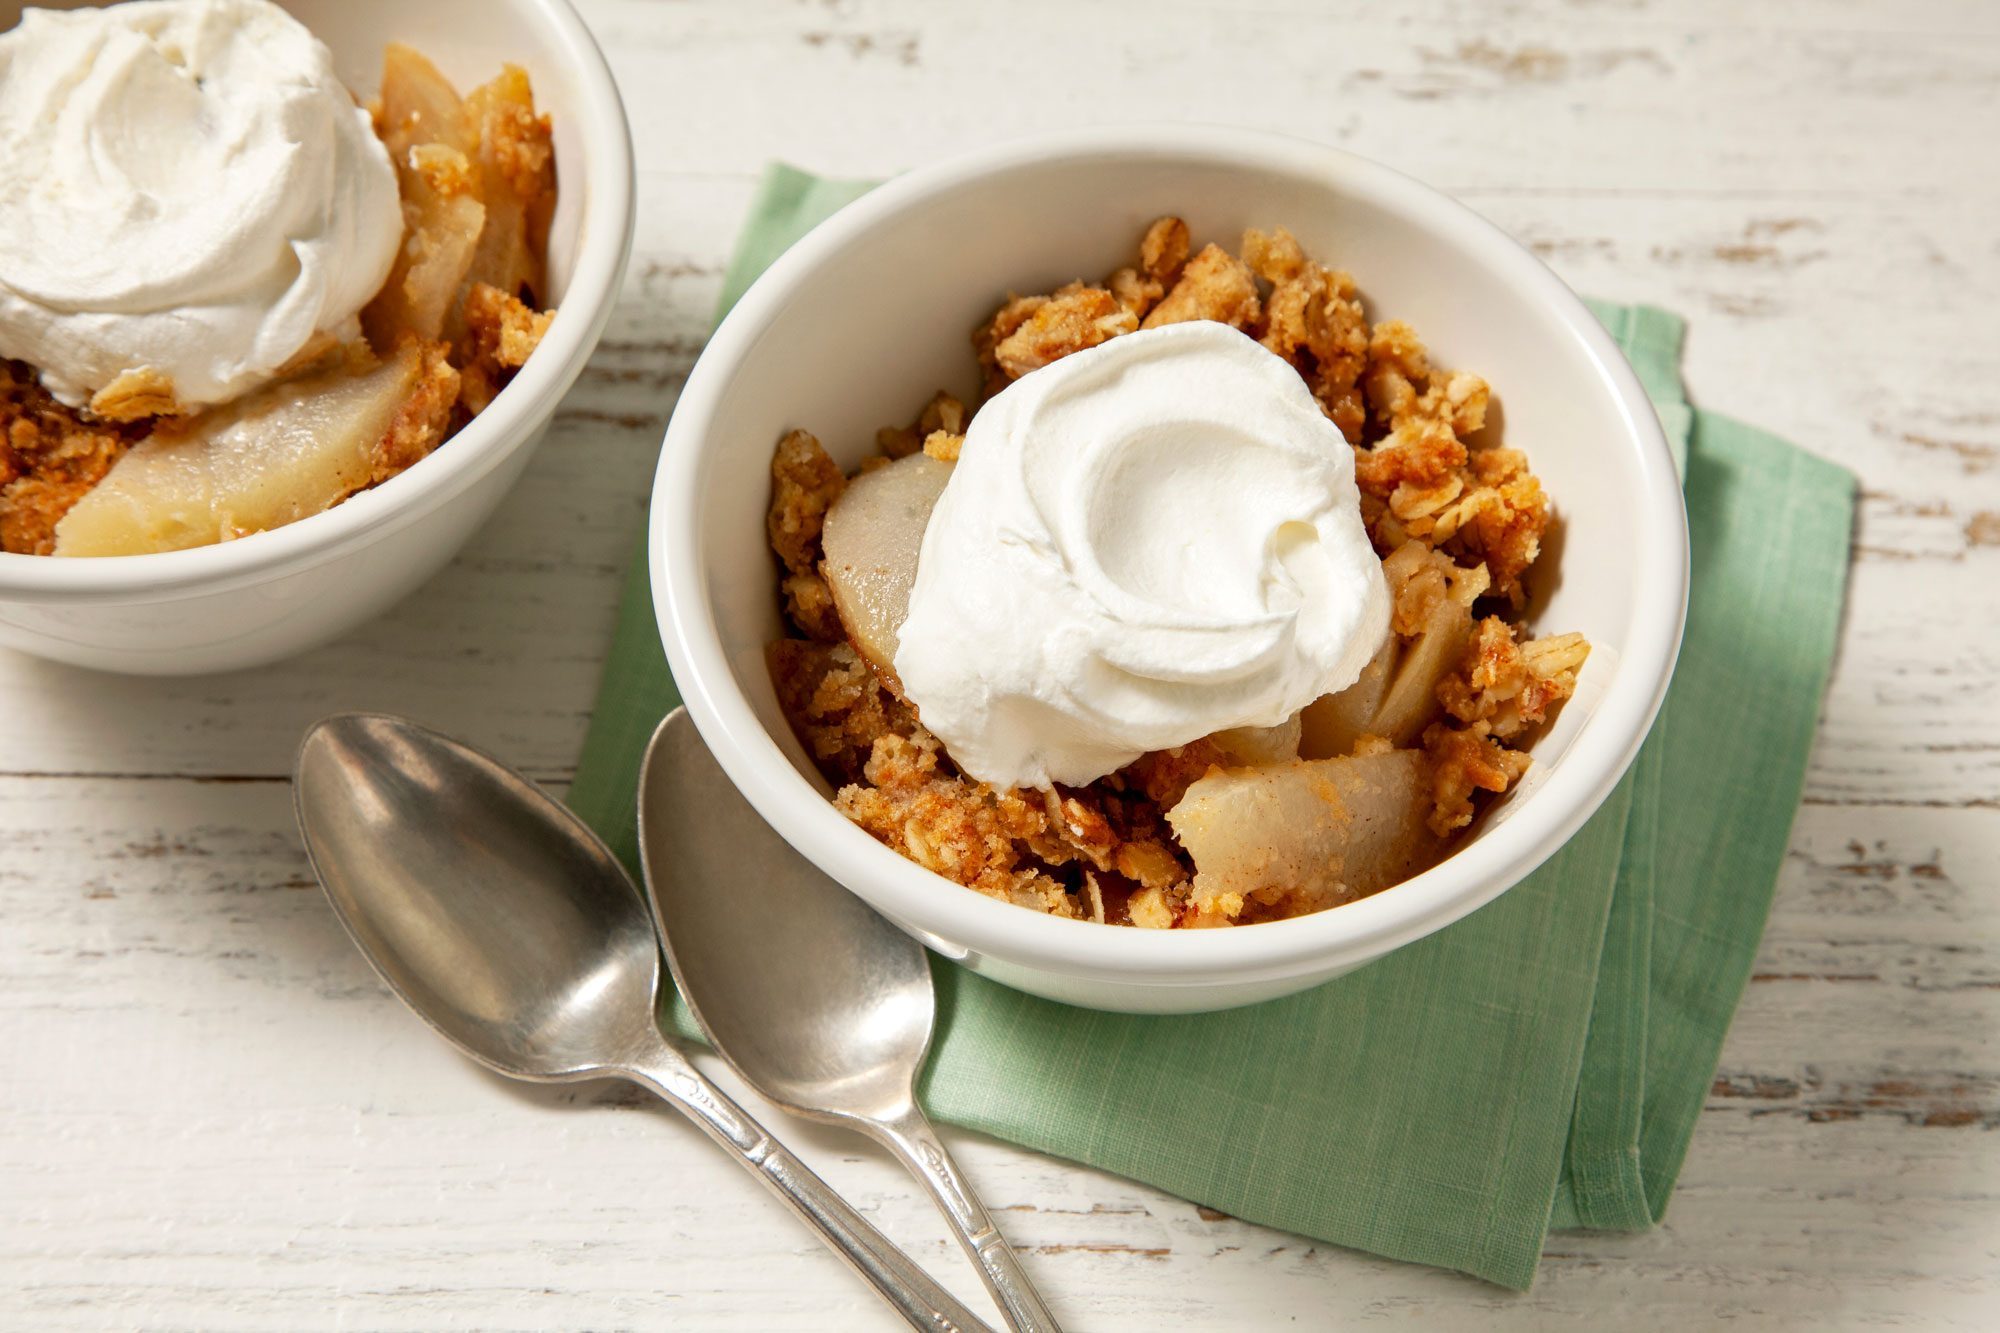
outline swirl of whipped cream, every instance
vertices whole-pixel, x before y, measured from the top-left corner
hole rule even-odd
[[[1025,376],[979,409],[923,539],[913,594],[893,665],[908,697],[963,771],[998,787],[1085,784],[1139,757],[1236,726],[1277,726],[1312,700],[1351,685],[1387,635],[1389,592],[1360,517],[1352,451],[1291,366],[1242,333],[1216,322],[1188,322],[1118,337]]]
[[[366,115],[335,73],[331,53],[307,29],[268,0],[140,0],[103,9],[25,11],[18,26],[0,37],[0,354],[32,364],[55,397],[78,406],[126,373],[166,380],[184,407],[224,402],[271,378],[321,333],[350,334],[356,314],[384,282],[402,238],[402,221],[394,170]]]

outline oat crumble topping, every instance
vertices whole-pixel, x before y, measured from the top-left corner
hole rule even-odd
[[[1404,741],[1365,730],[1343,742],[1341,754],[1376,765],[1369,780],[1345,793],[1313,790],[1307,799],[1337,812],[1365,800],[1403,801],[1412,822],[1395,864],[1418,869],[1475,819],[1482,797],[1506,792],[1530,767],[1524,744],[1573,688],[1590,646],[1578,633],[1523,640],[1515,625],[1551,514],[1524,453],[1484,440],[1490,389],[1478,375],[1435,368],[1415,331],[1398,320],[1370,324],[1351,275],[1316,263],[1285,228],[1247,232],[1237,255],[1211,243],[1194,252],[1185,222],[1165,216],[1146,229],[1134,261],[1095,285],[1078,280],[1045,295],[1010,296],[971,337],[987,395],[1063,357],[1133,331],[1185,320],[1211,319],[1245,331],[1294,367],[1355,450],[1363,518],[1393,591],[1391,639],[1382,659],[1414,660],[1445,644],[1414,715],[1398,719]],[[786,615],[799,636],[772,643],[767,660],[785,715],[835,791],[836,808],[885,845],[960,886],[1053,915],[1154,929],[1239,925],[1320,910],[1359,895],[1342,881],[1269,869],[1285,861],[1284,847],[1249,857],[1265,870],[1233,878],[1202,874],[1168,819],[1201,802],[1243,796],[1246,779],[1276,775],[1275,800],[1295,799],[1307,761],[1253,755],[1229,732],[1149,755],[1083,788],[997,790],[964,774],[845,633],[822,569],[821,528],[849,481],[816,437],[794,429],[776,447],[769,527]],[[907,426],[883,427],[862,474],[919,452],[953,462],[974,410],[939,391]]]

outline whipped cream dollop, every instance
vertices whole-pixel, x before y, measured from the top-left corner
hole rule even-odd
[[[0,354],[32,364],[55,397],[78,406],[126,373],[169,379],[174,396],[187,407],[224,402],[269,379],[320,334],[355,332],[354,316],[383,284],[401,241],[402,223],[395,172],[364,111],[336,76],[330,51],[303,26],[267,0],[140,0],[103,9],[25,11],[18,26],[0,37]]]
[[[1292,366],[1228,325],[1192,321],[1121,336],[1027,374],[979,409],[924,536],[912,598],[893,665],[907,696],[962,770],[999,787],[1089,783],[1152,750],[1174,747],[1232,726],[1277,726],[1314,699],[1352,684],[1386,636],[1389,592],[1360,517],[1352,451]]]

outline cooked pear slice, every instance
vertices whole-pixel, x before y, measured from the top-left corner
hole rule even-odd
[[[411,148],[421,144],[444,143],[469,156],[477,150],[479,140],[477,127],[465,114],[461,98],[450,82],[425,55],[410,46],[391,42],[384,49],[383,72],[375,114],[378,131],[392,159],[402,159]]]
[[[487,210],[473,190],[474,166],[461,152],[447,145],[434,143],[415,146],[397,162],[405,229],[404,240],[383,287],[362,311],[363,327],[375,347],[385,350],[406,334],[427,340],[437,339],[449,324],[460,324],[459,301],[484,225]]]
[[[405,332],[427,340],[438,339],[450,322],[457,333],[459,305],[486,226],[488,210],[482,196],[484,169],[480,162],[480,129],[451,85],[427,58],[407,46],[392,44],[386,48],[380,99],[374,116],[396,171],[404,221],[404,240],[382,289],[362,312],[363,326],[373,346],[386,352]]]
[[[290,523],[328,508],[372,479],[379,449],[418,384],[424,365],[423,348],[407,342],[393,359],[377,364],[362,351],[333,368],[272,385],[201,416],[165,424],[125,453],[102,480],[72,508],[55,529],[57,556],[100,556],[153,553],[211,544]]]
[[[907,615],[923,537],[931,514],[954,466],[919,452],[853,478],[827,512],[822,535],[824,558],[821,570],[832,592],[836,612],[851,643],[897,693],[901,691],[892,669],[901,626]]]
[[[363,313],[364,326],[376,348],[390,348],[402,333],[453,342],[464,361],[472,348],[462,309],[465,295],[480,282],[541,308],[548,300],[543,256],[557,191],[550,121],[536,113],[528,74],[513,64],[463,98],[428,58],[406,46],[391,44],[387,49],[375,121],[397,171],[405,222],[405,243],[382,290]]]
[[[1366,733],[1381,707],[1400,646],[1392,633],[1370,661],[1354,684],[1343,691],[1317,699],[1303,711],[1299,756],[1309,759],[1326,759],[1350,754],[1357,739]]]
[[[1461,661],[1474,633],[1469,602],[1447,595],[1437,602],[1416,638],[1404,645],[1382,701],[1368,729],[1399,747],[1412,745],[1441,710],[1435,691],[1440,680]]]
[[[1264,765],[1290,762],[1299,758],[1302,733],[1302,715],[1294,714],[1291,718],[1275,727],[1244,727],[1227,729],[1213,734],[1207,738],[1233,762],[1245,765]]]
[[[465,279],[468,286],[482,282],[518,299],[526,292],[537,309],[548,300],[543,259],[556,188],[550,121],[537,115],[528,74],[518,66],[506,65],[494,79],[472,90],[463,101],[463,114],[478,145],[473,157],[480,176],[479,197],[485,208],[485,221]]]
[[[1464,569],[1442,553],[1410,541],[1384,561],[1384,572],[1400,606],[1411,595],[1428,604],[1414,633],[1391,636],[1354,685],[1339,694],[1318,700],[1306,710],[1301,754],[1310,759],[1349,754],[1357,737],[1366,734],[1382,736],[1398,749],[1413,745],[1441,710],[1435,693],[1440,680],[1460,663],[1472,639],[1474,624],[1471,612],[1476,599],[1487,590],[1490,581],[1484,565]]]
[[[1199,908],[1234,916],[1249,899],[1312,911],[1367,896],[1414,875],[1436,859],[1438,842],[1425,821],[1432,804],[1429,762],[1422,751],[1403,751],[1213,772],[1192,784],[1166,817],[1195,864],[1194,901]]]

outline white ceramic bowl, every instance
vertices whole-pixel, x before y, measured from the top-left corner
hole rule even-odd
[[[539,108],[553,117],[559,196],[549,247],[550,293],[560,307],[539,349],[488,409],[429,457],[378,487],[295,524],[215,546],[153,555],[73,560],[0,553],[0,644],[82,666],[133,673],[186,674],[251,666],[281,658],[337,636],[404,597],[442,567],[502,500],[603,332],[621,283],[633,231],[633,164],[626,120],[613,78],[589,32],[564,0],[291,0],[285,5],[331,48],[344,81],[364,97],[377,88],[385,44],[404,41],[430,56],[462,90],[491,78],[505,61],[528,69]],[[14,26],[22,5],[0,3],[0,31]]]
[[[1687,539],[1680,487],[1654,412],[1629,366],[1580,301],[1523,248],[1459,204],[1389,169],[1322,146],[1258,134],[1177,127],[1071,132],[985,151],[899,177],[822,224],[771,267],[724,321],[691,376],[667,431],[651,509],[651,572],[661,635],[688,709],[730,777],[789,843],[920,940],[1000,982],[1055,999],[1105,1009],[1168,1012],[1222,1008],[1297,992],[1456,921],[1516,883],[1571,836],[1607,796],[1632,759],[1660,703],[1678,650],[1687,590]],[[1443,365],[1477,370],[1492,383],[1508,443],[1526,449],[1562,520],[1536,572],[1534,623],[1587,634],[1595,647],[1581,689],[1535,746],[1532,776],[1442,864],[1376,896],[1309,917],[1225,930],[1156,933],[1046,917],[954,886],[898,856],[843,819],[782,718],[763,663],[763,645],[782,632],[764,526],[772,448],[785,428],[808,427],[850,468],[871,450],[876,427],[905,419],[940,385],[970,396],[976,384],[967,332],[1011,290],[1035,291],[1126,263],[1146,222],[1167,211],[1184,215],[1198,240],[1234,241],[1246,226],[1288,225],[1315,256],[1353,272],[1373,315],[1411,321]]]

